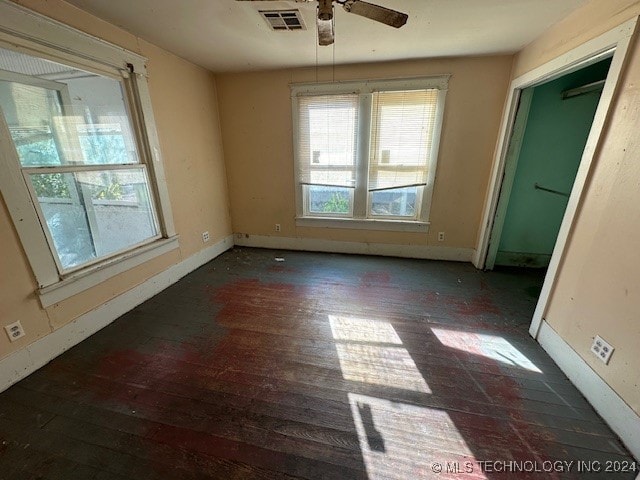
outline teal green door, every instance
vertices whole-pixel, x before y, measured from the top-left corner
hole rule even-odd
[[[548,265],[559,230],[600,97],[601,88],[563,99],[563,93],[605,79],[610,65],[610,58],[534,88],[518,157],[507,161],[518,161],[502,229],[494,265],[544,267]]]

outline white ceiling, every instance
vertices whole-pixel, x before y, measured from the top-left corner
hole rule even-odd
[[[474,55],[516,52],[548,28],[588,0],[368,0],[374,3],[405,12],[410,16],[407,24],[399,30],[346,12],[337,4],[335,17],[336,41],[334,46],[316,47],[315,19],[316,3],[301,3],[290,1],[178,0],[66,0],[71,3],[178,55],[215,72],[253,70],[316,65],[316,54],[319,64],[331,64],[335,56],[335,64],[370,62],[431,57]],[[257,10],[299,8],[309,30],[303,31],[271,31]]]

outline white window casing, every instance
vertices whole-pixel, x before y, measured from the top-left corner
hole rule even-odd
[[[158,234],[141,243],[73,269],[63,269],[50,245],[47,227],[41,224],[42,213],[27,174],[23,172],[7,123],[0,114],[0,189],[38,285],[38,292],[41,303],[45,307],[88,289],[107,279],[178,247],[178,239],[175,231],[160,150],[147,83],[144,57],[40,15],[10,2],[0,0],[0,48],[48,60],[116,80],[122,85],[123,93],[140,163],[126,167],[100,165],[101,170],[124,170],[134,168],[142,172],[147,178]],[[47,174],[46,167],[29,171]],[[81,167],[85,171],[92,171],[92,166]],[[4,72],[6,81],[10,72]],[[50,171],[64,172],[59,168]]]
[[[291,88],[296,185],[296,225],[336,228],[386,230],[413,232],[428,232],[430,209],[436,170],[439,144],[449,75],[403,79],[305,84],[292,84]],[[402,211],[375,210],[375,200],[381,192],[394,192],[401,196],[410,191],[414,199],[408,210],[406,199]],[[321,207],[328,197],[333,203],[323,211]],[[315,124],[311,129],[309,118],[315,113]],[[355,138],[351,138],[351,128],[355,129]],[[316,203],[312,199],[315,191],[318,195]]]

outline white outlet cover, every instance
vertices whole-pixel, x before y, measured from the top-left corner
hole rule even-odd
[[[203,242],[208,242],[210,239],[209,233],[210,232],[206,231],[202,233],[202,236]]]
[[[608,364],[609,361],[614,349],[612,346],[598,335],[596,335],[593,341],[591,348],[591,352],[599,358],[603,363]]]
[[[13,342],[22,337],[26,335],[20,321],[17,321],[4,327],[9,338],[11,342]]]

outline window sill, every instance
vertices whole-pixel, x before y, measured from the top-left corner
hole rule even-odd
[[[39,289],[38,293],[43,309],[90,288],[118,274],[128,270],[179,247],[178,235],[169,238],[157,240],[149,244],[142,246],[118,256],[108,259],[104,262],[72,274],[56,283]]]
[[[296,226],[301,227],[334,228],[346,229],[369,230],[428,233],[430,222],[381,219],[380,220],[325,217],[296,217]]]

